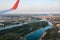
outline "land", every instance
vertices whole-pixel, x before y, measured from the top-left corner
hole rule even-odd
[[[56,39],[60,40],[60,18],[59,20],[60,16],[52,15],[48,16],[50,15],[44,14],[45,15],[39,14],[41,15],[4,15],[0,16],[0,28],[4,28],[4,27],[8,26],[8,27],[12,25],[15,25],[27,22],[36,21],[40,20],[44,19],[42,20],[47,20],[51,22],[52,24],[53,22],[54,27],[52,29],[45,31],[47,32],[46,35],[41,38],[43,40],[58,40]],[[27,24],[25,24],[21,26],[17,26],[13,28],[0,31],[0,40],[22,40],[24,36],[28,34],[41,28],[42,27],[48,26],[48,23],[45,21],[41,21],[43,22],[35,22]],[[40,26],[40,24],[41,24],[41,25]]]
[[[24,37],[26,35],[39,29],[42,27],[48,26],[48,23],[45,21],[37,22],[33,22],[34,21],[38,21],[42,19],[38,17],[33,16],[35,17],[31,16],[18,16],[20,17],[16,16],[1,16],[0,19],[0,23],[5,25],[0,26],[0,28],[5,28],[7,25],[9,27],[11,25],[15,25],[27,22],[32,22],[32,23],[25,24],[20,26],[18,26],[8,29],[0,30],[0,40],[22,40]]]
[[[45,31],[47,32],[45,36],[40,39],[43,40],[60,40],[60,16],[56,16],[50,20],[49,21],[53,23],[53,28],[49,30]]]

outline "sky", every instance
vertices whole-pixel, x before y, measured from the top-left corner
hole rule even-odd
[[[24,14],[22,13],[27,13],[28,14],[29,13],[34,14],[39,13],[37,14],[44,13],[60,13],[60,0],[20,0],[20,2],[18,8],[15,10],[7,12],[8,13],[12,14],[11,13],[17,14],[15,13],[17,13]],[[17,1],[15,0],[0,0],[0,11],[6,10],[7,9],[12,8],[13,4]]]

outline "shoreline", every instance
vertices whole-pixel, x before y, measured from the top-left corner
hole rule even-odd
[[[46,31],[41,37],[39,40],[42,40],[43,36],[44,38],[47,33]]]

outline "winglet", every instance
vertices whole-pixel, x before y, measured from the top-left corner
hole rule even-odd
[[[20,0],[17,0],[16,2],[11,9],[13,10],[17,9],[18,5]]]

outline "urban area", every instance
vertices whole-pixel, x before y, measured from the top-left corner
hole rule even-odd
[[[48,23],[46,21],[48,21],[52,23],[53,25],[54,26],[50,29],[46,31],[45,32],[39,40],[60,40],[60,16],[55,14],[56,15],[52,14],[51,15],[43,14],[35,14],[37,15],[32,14],[28,15],[29,14],[23,15],[24,14],[21,14],[17,15],[4,15],[0,16],[0,40],[24,40],[24,37],[32,32],[33,32],[43,27],[48,26]],[[40,20],[45,20],[45,21],[37,22]],[[28,40],[28,39],[27,38],[27,40]]]

